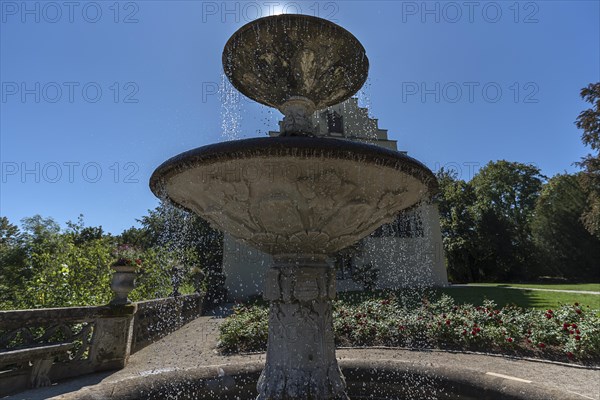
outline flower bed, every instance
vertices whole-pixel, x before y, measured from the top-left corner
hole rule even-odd
[[[342,301],[334,302],[334,323],[336,346],[388,346],[414,348],[431,348],[476,351],[533,357],[563,361],[573,361],[600,365],[600,311],[578,305],[564,305],[555,310],[545,310],[527,309],[511,306],[499,308],[491,301],[485,301],[482,306],[458,305],[449,296],[442,296],[441,300],[434,302],[424,301],[417,307],[403,307],[395,297],[365,300],[357,304],[349,304]],[[221,325],[219,347],[225,353],[238,352],[265,351],[268,333],[268,309],[263,305],[241,306],[234,307],[234,313]]]

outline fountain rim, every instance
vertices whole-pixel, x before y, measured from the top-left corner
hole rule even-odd
[[[355,381],[354,377],[363,374],[380,374],[385,378],[389,376],[397,376],[398,372],[428,378],[439,378],[443,385],[459,386],[474,394],[505,395],[515,400],[532,400],[570,398],[567,390],[556,387],[548,387],[517,381],[507,380],[500,382],[498,378],[487,374],[483,371],[466,367],[461,365],[443,364],[422,365],[392,358],[373,359],[355,358],[339,358],[339,366],[350,382]],[[224,376],[245,378],[256,380],[264,367],[264,361],[253,360],[234,363],[200,366],[188,369],[171,369],[144,375],[128,376],[118,381],[106,382],[102,381],[94,385],[83,387],[73,392],[63,394],[61,398],[67,400],[108,398],[139,399],[139,393],[162,394],[162,390],[180,382],[192,385],[196,384],[205,391],[207,383],[222,384],[223,378],[219,373],[219,369],[225,372]],[[355,350],[360,348],[350,348]]]
[[[349,92],[347,96],[340,100],[338,99],[334,102],[319,103],[318,109],[320,110],[342,102],[351,97],[360,90],[367,80],[370,67],[370,65],[366,50],[360,41],[349,31],[343,27],[326,19],[306,14],[280,14],[262,17],[249,22],[238,29],[230,36],[225,45],[222,52],[222,65],[225,74],[233,86],[241,93],[245,96],[261,104],[278,109],[281,105],[272,104],[261,99],[256,99],[254,95],[251,95],[251,90],[246,89],[233,75],[227,72],[227,57],[228,49],[231,49],[233,42],[248,30],[252,29],[255,26],[263,24],[267,20],[282,20],[286,18],[318,22],[331,28],[340,30],[342,34],[351,39],[363,54],[363,61],[365,73],[362,79],[356,81]]]
[[[430,198],[439,192],[437,179],[431,170],[421,162],[403,153],[371,144],[334,138],[288,137],[273,137],[253,138],[230,141],[220,142],[199,147],[179,154],[162,163],[152,174],[149,181],[150,188],[154,195],[159,198],[170,197],[162,191],[164,182],[175,175],[198,166],[215,164],[222,161],[268,157],[286,157],[300,159],[319,158],[323,157],[328,159],[351,160],[361,157],[360,162],[374,164],[404,172],[423,182],[428,187],[428,194]],[[297,151],[293,154],[289,153],[292,149]]]

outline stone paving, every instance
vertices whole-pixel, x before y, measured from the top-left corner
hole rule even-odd
[[[61,383],[51,387],[28,391],[7,398],[12,400],[29,399],[33,400],[53,398],[60,399],[60,395],[75,392],[83,387],[101,383],[114,383],[134,377],[151,375],[166,371],[193,369],[199,366],[216,368],[241,363],[264,361],[264,354],[221,356],[216,350],[218,327],[224,319],[217,317],[200,317],[168,336],[132,355],[126,368],[115,372],[90,375]],[[363,349],[339,349],[336,354],[340,362],[355,360],[391,360],[400,361],[408,366],[426,367],[459,368],[475,371],[495,377],[500,385],[505,380],[522,382],[565,390],[573,394],[573,398],[600,400],[600,370],[538,361],[520,360],[505,357],[476,354],[454,353],[438,351],[415,351],[380,348]]]

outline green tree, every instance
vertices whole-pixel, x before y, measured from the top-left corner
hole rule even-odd
[[[112,297],[110,282],[113,272],[110,266],[117,259],[116,247],[125,240],[135,239],[146,247],[139,246],[142,263],[138,269],[136,287],[130,295],[131,300],[138,301],[168,296],[173,290],[171,279],[172,268],[177,262],[189,266],[208,268],[202,263],[214,262],[222,252],[219,240],[220,234],[209,227],[207,223],[181,211],[158,208],[144,219],[145,227],[129,229],[117,238],[105,233],[101,227],[85,226],[82,215],[76,222],[69,221],[63,231],[53,218],[44,218],[38,215],[21,220],[22,231],[5,217],[0,217],[0,309],[15,309],[49,307],[62,307],[106,304]],[[195,289],[189,279],[180,288],[181,293],[192,293]],[[216,249],[212,253],[205,243],[213,245]],[[213,282],[219,277],[215,274],[212,281],[214,288],[219,287]]]
[[[151,299],[168,297],[172,291],[171,276],[171,268],[173,264],[170,253],[166,249],[159,247],[146,249],[141,255],[142,259],[142,264],[138,271],[135,288],[129,295],[129,299],[133,301],[138,301]],[[193,290],[189,284],[182,288],[183,294],[191,293]]]
[[[132,226],[121,233],[118,237],[119,243],[124,244],[129,244],[143,250],[150,249],[153,244],[151,240],[150,235],[147,229],[143,227],[141,228],[137,228]]]
[[[536,261],[530,223],[538,196],[545,178],[537,167],[527,164],[502,160],[489,163],[478,172],[471,181],[476,199],[473,209],[476,231],[478,267],[482,276],[489,280],[505,281],[524,280],[532,278],[535,273],[535,265]]]
[[[21,225],[23,230],[23,237],[28,246],[52,246],[58,244],[56,243],[60,233],[60,226],[53,218],[44,218],[38,214],[32,217],[23,218],[21,221]]]
[[[475,202],[475,192],[469,183],[457,178],[457,174],[452,171],[447,171],[442,168],[437,174],[440,191],[436,199],[440,215],[440,225],[449,279],[453,282],[471,282],[480,280],[476,264],[475,242],[476,238],[475,223],[472,209]]]
[[[180,263],[187,268],[186,273],[188,277],[195,271],[202,270],[206,277],[205,281],[206,301],[208,305],[218,304],[223,301],[226,294],[224,286],[225,277],[222,271],[223,251],[223,234],[219,231],[212,228],[207,221],[192,213],[166,203],[161,203],[156,209],[149,211],[148,215],[141,218],[142,232],[130,230],[126,233],[132,237],[137,237],[139,241],[155,249],[160,248],[170,257],[171,263]]]
[[[18,237],[20,232],[18,227],[10,222],[7,217],[2,216],[0,219],[0,246],[6,245],[10,245],[16,241]]]
[[[102,239],[105,235],[102,226],[96,227],[86,227],[84,223],[84,219],[83,214],[80,214],[78,218],[77,222],[68,221],[66,224],[67,226],[67,234],[71,236],[74,243],[77,244],[82,244],[94,240]]]
[[[114,246],[114,239],[108,235],[97,234],[102,228],[87,229],[81,216],[78,223],[69,223],[66,232],[60,232],[60,227],[52,218],[43,218],[37,215],[22,221],[27,255],[26,261],[31,274],[20,291],[25,294],[18,305],[21,308],[60,307],[106,304],[111,299],[110,282],[111,272],[109,265],[112,259],[112,250]]]
[[[21,233],[18,227],[10,222],[7,217],[0,217],[0,309],[12,309],[20,302],[21,294],[16,288],[23,288],[25,282],[31,275],[26,263],[26,258],[27,254],[24,247]]]
[[[587,196],[581,185],[581,181],[578,175],[560,174],[553,177],[545,184],[537,201],[532,226],[533,235],[542,262],[540,272],[546,275],[565,278],[577,281],[592,281],[596,282],[600,280],[600,240],[587,231],[582,223],[580,216],[585,209]]]
[[[581,217],[586,229],[600,239],[600,82],[590,84],[581,90],[581,96],[583,100],[593,105],[592,108],[582,111],[577,118],[575,123],[578,128],[583,130],[581,138],[583,144],[591,148],[592,153],[587,155],[577,164],[583,168],[583,172],[580,176],[581,183],[584,189],[587,193],[587,207],[583,212]]]

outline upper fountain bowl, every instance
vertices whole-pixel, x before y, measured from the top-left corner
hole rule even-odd
[[[317,110],[339,103],[349,98],[363,86],[368,74],[369,64],[365,50],[359,41],[347,30],[327,20],[306,15],[294,14],[284,14],[257,19],[247,24],[234,33],[225,46],[223,53],[223,65],[225,73],[235,88],[248,97],[260,103],[280,109],[291,98],[308,98]]]

